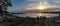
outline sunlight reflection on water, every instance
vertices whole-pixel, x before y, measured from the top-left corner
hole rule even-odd
[[[54,14],[48,13],[28,13],[26,14],[14,14],[14,16],[26,17],[27,16],[32,17],[36,18],[34,17],[40,16],[38,17],[42,16],[49,17],[55,16],[58,16],[58,14]]]

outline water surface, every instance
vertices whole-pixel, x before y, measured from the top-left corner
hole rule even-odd
[[[58,16],[60,14],[56,14],[48,13],[29,13],[25,14],[12,14],[15,16],[26,17],[27,16],[35,18],[38,16],[40,17],[41,16],[49,17]]]

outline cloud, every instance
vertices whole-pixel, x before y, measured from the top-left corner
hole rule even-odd
[[[49,0],[47,1],[50,5],[55,6],[60,6],[60,0]]]
[[[29,1],[28,6],[39,5],[37,4],[44,5],[49,5],[47,1],[47,0],[42,1],[44,0],[26,0],[28,3]]]
[[[47,2],[40,2],[39,4],[43,6],[49,6],[49,3]]]
[[[44,3],[40,2],[40,6],[41,5]]]
[[[54,3],[60,3],[60,0],[53,0]]]
[[[28,1],[38,1],[36,0],[25,0]]]
[[[33,3],[29,3],[28,6],[33,6],[35,4]]]
[[[60,11],[60,8],[58,8],[52,7],[54,8],[50,8],[44,11],[52,11],[50,12],[56,11],[54,12],[59,11]]]
[[[44,2],[45,5],[49,5],[48,2]]]
[[[29,4],[26,6],[30,7],[27,9],[31,9],[29,8],[33,7],[37,5],[40,6],[50,6],[51,9],[51,7],[55,7],[59,8],[60,4],[59,6],[60,0],[26,0],[31,3],[27,3]]]

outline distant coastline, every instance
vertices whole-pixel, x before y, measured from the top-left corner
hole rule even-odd
[[[26,14],[24,13],[11,13],[14,14]]]
[[[52,13],[56,14],[60,14],[60,10],[59,12],[33,12],[36,13],[51,13],[54,14]],[[27,14],[25,13],[20,13],[16,12],[18,13],[11,13],[14,14]]]

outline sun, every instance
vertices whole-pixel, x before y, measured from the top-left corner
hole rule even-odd
[[[38,9],[43,10],[45,9],[45,6],[39,6]]]

